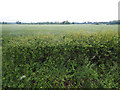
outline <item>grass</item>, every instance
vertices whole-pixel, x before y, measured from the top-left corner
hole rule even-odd
[[[117,25],[3,25],[2,38],[2,47],[3,55],[2,60],[3,68],[2,66],[3,74],[3,80],[2,78],[4,88],[8,87],[21,88],[32,88],[30,87],[39,88],[53,88],[57,87],[62,88],[112,88],[118,88],[120,87],[119,82],[120,81],[119,76],[118,52],[116,52],[118,49],[118,38]]]

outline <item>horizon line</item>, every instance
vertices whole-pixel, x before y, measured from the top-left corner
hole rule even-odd
[[[80,23],[87,22],[107,22],[114,21],[118,21],[120,20],[115,20],[103,21],[81,21],[83,22],[79,21],[71,21],[67,20],[59,21],[23,21],[18,20],[14,21],[0,21],[1,22],[9,22],[10,23],[17,22],[30,23],[34,23],[47,22],[61,22],[65,21],[72,22],[76,22]]]

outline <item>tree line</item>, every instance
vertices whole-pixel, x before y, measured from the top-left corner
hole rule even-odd
[[[104,24],[110,25],[113,24],[120,24],[120,20],[116,20],[107,22],[80,22],[82,23],[78,22],[69,22],[67,19],[66,21],[60,22],[31,22],[29,23],[17,21],[15,22],[0,22],[0,24],[97,24],[95,25]]]

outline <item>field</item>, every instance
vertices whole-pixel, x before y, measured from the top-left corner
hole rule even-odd
[[[2,28],[2,80],[3,88],[11,87],[18,88],[74,88],[120,88],[120,84],[119,72],[120,68],[118,67],[119,63],[118,55],[119,51],[118,40],[118,25],[3,25]]]

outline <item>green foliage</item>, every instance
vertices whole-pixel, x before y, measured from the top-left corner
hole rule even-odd
[[[15,36],[15,34],[6,36],[7,35],[4,34],[8,32],[4,32],[3,40],[2,44],[3,58],[3,77],[2,79],[3,83],[3,87],[8,87],[31,88],[29,87],[36,88],[54,88],[52,87],[69,88],[118,88],[120,87],[119,82],[120,81],[119,76],[120,73],[117,71],[119,70],[118,63],[118,53],[116,52],[118,49],[118,37],[117,32],[113,31],[109,31],[93,33],[89,33],[80,31],[76,32],[74,32],[63,34],[49,34],[31,35]]]

